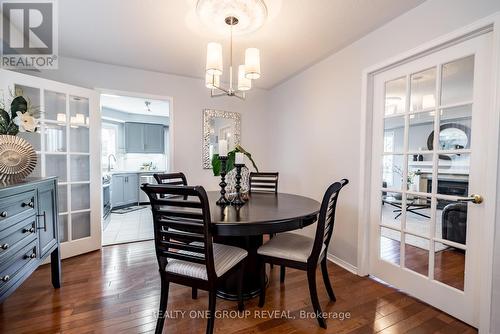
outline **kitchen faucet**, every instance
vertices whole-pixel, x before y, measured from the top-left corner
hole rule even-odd
[[[109,172],[112,170],[111,165],[111,156],[113,159],[115,164],[117,161],[117,160],[114,154],[109,154],[108,157],[108,172]]]

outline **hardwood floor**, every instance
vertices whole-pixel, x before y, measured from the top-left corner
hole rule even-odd
[[[40,268],[10,297],[0,307],[0,333],[149,333],[154,330],[155,322],[154,316],[159,302],[159,287],[160,283],[152,241],[106,247],[100,252],[96,252],[69,259],[63,261],[63,288],[55,291],[50,284],[50,267],[45,265]],[[477,333],[475,329],[417,300],[369,278],[357,276],[329,262],[330,275],[337,298],[335,303],[330,303],[319,272],[317,280],[321,306],[325,312],[337,312],[337,318],[327,319],[328,329],[322,330],[315,319],[301,319],[301,312],[312,312],[305,273],[288,269],[284,286],[279,284],[279,269],[275,266],[271,273],[265,308],[261,309],[257,307],[258,298],[246,302],[246,310],[251,315],[237,319],[232,319],[237,313],[230,313],[228,318],[215,320],[215,333],[375,333]],[[190,311],[206,311],[208,298],[206,292],[200,291],[198,300],[191,300],[191,289],[171,284],[168,311],[179,311],[169,315],[173,318],[166,319],[164,333],[205,333],[206,319],[190,318]],[[218,299],[217,311],[237,311],[236,303]],[[278,312],[290,310],[289,314],[274,314],[261,311]],[[288,320],[283,316],[296,317]],[[337,319],[342,315],[344,320]]]
[[[465,259],[465,253],[459,250],[452,248],[447,248],[435,253],[434,274],[435,280],[439,281],[455,288],[463,291],[464,287]],[[428,251],[405,243],[405,267],[426,276],[428,275],[429,255]],[[384,237],[381,240],[381,253],[383,259],[396,264],[400,264],[400,242]]]

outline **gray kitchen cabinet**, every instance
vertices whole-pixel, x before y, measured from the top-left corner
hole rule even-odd
[[[114,208],[133,204],[137,204],[139,201],[139,184],[138,175],[133,173],[128,174],[117,174],[112,176],[111,189],[111,195],[112,207]]]
[[[127,122],[125,125],[125,147],[126,153],[144,153],[144,124],[138,123]]]
[[[131,203],[137,204],[139,201],[139,183],[138,174],[127,174],[125,178],[124,189],[124,199],[126,204],[133,204]]]
[[[113,208],[121,206],[125,204],[124,195],[125,180],[125,176],[121,174],[119,175],[113,175],[112,177],[111,188],[111,198],[112,206]]]
[[[164,153],[164,143],[165,139],[164,132],[164,126],[160,124],[150,124],[127,122],[125,125],[125,149],[127,153]]]
[[[144,124],[144,152],[149,153],[164,153],[164,143],[165,139],[164,130],[164,126],[156,124]]]

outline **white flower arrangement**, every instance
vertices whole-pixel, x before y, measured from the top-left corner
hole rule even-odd
[[[37,112],[37,108],[32,106],[28,98],[28,100],[22,96],[22,92],[10,93],[13,98],[10,104],[10,108],[9,112],[5,110],[7,105],[4,101],[0,101],[0,135],[11,135],[15,136],[20,132],[37,132],[38,121],[35,117],[35,113]]]
[[[19,130],[19,132],[36,132],[37,126],[37,120],[32,116],[26,113],[22,113],[18,111],[19,112],[16,112],[17,116],[13,119],[13,122],[18,126]]]

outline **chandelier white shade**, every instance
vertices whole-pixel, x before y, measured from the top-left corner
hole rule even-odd
[[[238,90],[241,91],[246,91],[251,89],[251,79],[248,79],[245,74],[246,74],[246,72],[245,65],[239,65],[238,72]]]
[[[221,44],[213,42],[209,42],[207,48],[206,71],[210,75],[221,75],[223,70],[223,65],[222,48]]]
[[[246,78],[254,80],[260,78],[260,53],[259,49],[255,48],[248,48],[245,52],[245,74]]]

